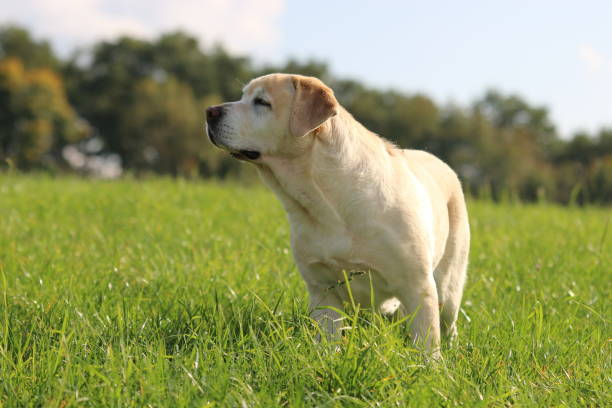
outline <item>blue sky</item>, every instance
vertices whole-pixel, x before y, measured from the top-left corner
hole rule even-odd
[[[533,1],[432,1],[362,2],[324,1],[290,2],[281,21],[283,35],[281,46],[283,55],[313,56],[329,61],[334,72],[361,79],[378,86],[425,92],[439,101],[469,102],[491,87],[522,95],[533,103],[547,105],[564,135],[582,127],[591,130],[606,124],[612,126],[612,1]]]
[[[165,30],[181,28],[199,37],[205,45],[219,40],[234,51],[248,54],[261,62],[279,62],[290,56],[302,59],[311,58],[327,61],[335,74],[361,80],[374,86],[428,94],[441,103],[452,102],[466,104],[491,87],[521,95],[534,104],[547,105],[562,134],[568,135],[579,129],[594,131],[602,126],[612,126],[612,1],[556,1],[542,0],[522,1],[402,1],[184,0],[23,0],[4,4],[0,10],[0,21],[16,21],[29,27],[36,35],[51,38],[55,47],[64,55],[77,45],[86,45],[100,38],[111,38],[124,33],[150,38]]]

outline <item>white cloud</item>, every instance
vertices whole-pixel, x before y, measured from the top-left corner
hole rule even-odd
[[[605,55],[597,50],[592,46],[588,44],[584,44],[578,50],[580,59],[585,63],[588,70],[592,73],[603,73],[612,74],[612,58]]]
[[[0,22],[15,22],[27,26],[38,36],[51,38],[61,52],[66,52],[78,45],[86,45],[100,39],[109,39],[124,34],[150,38],[164,31],[179,29],[189,32],[197,37],[206,45],[220,41],[232,51],[253,54],[260,57],[270,56],[276,51],[280,34],[277,21],[284,9],[284,0],[103,0],[18,0],[4,3],[0,9]]]

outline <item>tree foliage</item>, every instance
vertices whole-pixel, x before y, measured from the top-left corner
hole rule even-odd
[[[85,129],[68,103],[60,77],[47,68],[27,70],[20,60],[15,58],[0,60],[0,129],[0,155],[5,161],[10,160],[12,164],[19,168],[26,169],[38,166],[52,159],[65,145],[76,141],[84,135]]]
[[[123,115],[120,126],[126,135],[120,140],[122,149],[131,160],[124,163],[132,169],[148,170],[175,175],[191,176],[197,174],[199,159],[206,145],[202,124],[201,106],[197,102],[190,87],[182,84],[172,77],[161,80],[145,79],[136,84],[130,104],[126,107],[129,114]]]
[[[50,44],[46,41],[41,41],[33,39],[27,30],[18,26],[12,25],[0,26],[0,59],[4,59],[9,57],[18,58],[28,68],[37,68],[44,67],[56,70],[60,67],[60,62],[54,54]]]
[[[281,65],[254,66],[248,57],[231,55],[221,46],[204,47],[196,38],[179,31],[167,33],[152,41],[126,37],[100,42],[64,61],[55,57],[47,42],[33,39],[26,30],[13,26],[0,27],[0,57],[3,73],[0,92],[0,124],[3,156],[14,156],[23,169],[61,155],[57,153],[63,146],[79,138],[79,123],[87,122],[92,130],[90,137],[103,146],[97,153],[119,155],[125,170],[188,176],[224,177],[239,175],[243,166],[209,145],[203,132],[205,106],[239,98],[242,88],[252,78],[269,72],[286,72],[317,76],[332,86],[340,102],[365,126],[400,146],[430,151],[449,163],[459,174],[468,190],[494,198],[549,199],[564,202],[612,202],[612,129],[602,129],[596,136],[580,132],[568,140],[560,137],[545,107],[535,106],[520,97],[489,90],[469,106],[440,105],[426,95],[371,88],[358,81],[334,77],[325,63],[314,60],[302,62],[292,59]],[[71,105],[65,100],[62,77]]]

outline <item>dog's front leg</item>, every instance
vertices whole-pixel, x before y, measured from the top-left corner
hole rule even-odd
[[[427,352],[435,359],[440,358],[440,337],[439,314],[438,296],[434,278],[429,274],[425,275],[421,274],[420,276],[412,276],[403,283],[403,287],[397,289],[397,298],[401,301],[406,313],[414,316],[410,329],[413,340],[416,345],[424,347]]]
[[[310,300],[310,316],[316,321],[320,328],[326,335],[328,340],[335,340],[339,338],[339,329],[341,325],[342,316],[335,309],[341,310],[343,306],[340,298],[337,294],[335,289],[331,289],[327,287],[322,287],[317,285],[309,284],[308,288]],[[316,338],[320,341],[320,335]]]

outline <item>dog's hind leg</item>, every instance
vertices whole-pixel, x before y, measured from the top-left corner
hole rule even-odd
[[[451,200],[448,205],[449,215],[449,232],[444,255],[434,273],[439,296],[440,308],[440,327],[442,335],[452,340],[457,334],[456,321],[460,307],[467,271],[470,235],[467,213],[462,195]]]

